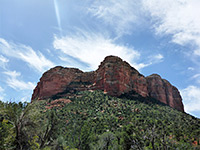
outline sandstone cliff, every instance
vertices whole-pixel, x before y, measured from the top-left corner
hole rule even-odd
[[[158,75],[154,74],[147,77],[145,77],[127,63],[120,58],[115,56],[107,56],[96,71],[90,72],[84,72],[78,69],[72,68],[65,68],[60,66],[53,68],[48,71],[44,73],[39,82],[34,90],[32,97],[32,101],[35,100],[67,96],[77,91],[90,90],[101,90],[108,94],[112,96],[119,96],[126,93],[133,92],[133,91],[138,94],[144,97],[151,97],[156,99],[163,103],[167,104],[173,108],[183,112],[184,110],[181,97],[179,92],[177,88],[171,85],[168,81],[163,79]]]

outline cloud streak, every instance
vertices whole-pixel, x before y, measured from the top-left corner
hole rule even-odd
[[[92,3],[92,4],[88,9],[88,10],[90,14],[98,19],[99,19],[103,20],[106,25],[109,25],[114,29],[118,36],[122,36],[122,35],[131,33],[131,29],[138,23],[141,18],[139,17],[141,12],[141,10],[139,10],[141,5],[139,1],[137,0],[128,0],[124,1],[118,0],[109,0],[103,1],[105,0],[99,0],[101,1],[96,1]]]
[[[0,62],[6,63],[10,61],[9,60],[3,56],[1,54],[0,57]]]
[[[188,45],[193,46],[193,54],[197,56],[200,56],[200,20],[199,16],[200,12],[199,5],[200,7],[200,1],[198,0],[189,0],[191,1],[183,0],[161,0],[163,1],[157,0],[143,0],[143,5],[145,9],[149,12],[154,21],[154,26],[157,34],[164,35],[171,35],[172,37],[172,42],[182,45]]]
[[[56,17],[58,25],[58,27],[60,31],[60,34],[62,30],[61,26],[61,22],[59,10],[58,4],[57,0],[54,0],[54,4]]]
[[[99,64],[105,57],[109,55],[113,55],[118,56],[127,61],[131,64],[137,69],[141,69],[144,67],[149,65],[150,64],[136,63],[139,59],[141,54],[136,50],[134,48],[118,44],[115,43],[115,41],[107,37],[105,37],[101,34],[90,33],[84,32],[82,32],[78,34],[74,34],[71,36],[60,37],[60,38],[55,36],[55,39],[53,44],[55,49],[62,52],[63,53],[89,65],[89,70],[93,70],[97,68]],[[61,59],[64,60],[62,55]]]
[[[184,105],[185,109],[185,111],[192,114],[192,112],[196,111],[200,111],[200,88],[196,86],[191,85],[186,88],[180,91],[183,98]]]
[[[1,53],[7,56],[7,57],[11,57],[22,60],[23,61],[27,63],[30,67],[35,69],[36,70],[40,72],[42,72],[51,67],[54,66],[53,62],[52,62],[45,57],[41,52],[37,52],[32,49],[31,47],[21,44],[16,44],[11,42],[7,42],[7,41],[1,38],[0,39],[0,47]]]
[[[33,90],[35,86],[35,84],[31,82],[24,82],[24,81],[19,79],[19,78],[21,75],[21,73],[14,71],[7,71],[3,73],[6,74],[8,77],[6,81],[7,85],[16,90]]]
[[[2,55],[0,55],[0,67],[4,68],[4,70],[6,65],[9,61],[9,59],[8,59]]]

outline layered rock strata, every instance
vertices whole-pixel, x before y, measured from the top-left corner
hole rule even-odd
[[[151,97],[156,99],[163,103],[168,105],[180,111],[184,112],[182,101],[180,94],[177,88],[171,85],[167,80],[163,79],[157,74],[153,74],[147,77],[146,77],[141,74],[134,68],[120,58],[115,56],[107,56],[96,71],[90,72],[84,72],[78,69],[72,68],[65,68],[60,66],[53,68],[48,71],[44,73],[39,82],[34,90],[32,97],[32,101],[35,100],[64,97],[76,92],[76,91],[93,90],[101,90],[109,95],[114,96],[120,96],[127,93],[134,92],[144,97]]]

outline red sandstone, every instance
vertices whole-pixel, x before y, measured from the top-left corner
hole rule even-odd
[[[147,77],[145,77],[127,63],[120,58],[115,56],[107,56],[96,71],[90,72],[84,72],[78,69],[72,68],[65,68],[60,66],[53,68],[48,71],[44,73],[39,82],[34,90],[32,97],[32,101],[37,100],[51,98],[56,97],[54,96],[61,97],[66,96],[76,91],[91,90],[101,90],[109,95],[114,96],[119,96],[126,93],[133,91],[140,95],[144,97],[151,97],[156,99],[163,103],[164,103],[180,111],[184,112],[183,104],[182,103],[182,99],[179,92],[177,88],[171,85],[168,81],[163,79],[158,75],[154,74]]]

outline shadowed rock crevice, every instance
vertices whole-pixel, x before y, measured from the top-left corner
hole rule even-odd
[[[146,77],[139,73],[136,69],[132,67],[125,61],[118,57],[114,56],[107,56],[104,60],[100,65],[96,71],[88,72],[84,72],[78,69],[74,68],[65,68],[60,66],[53,68],[48,71],[44,73],[39,82],[34,90],[32,97],[32,101],[37,100],[50,98],[54,99],[72,95],[77,91],[92,90],[101,90],[108,94],[108,95],[120,97],[120,96],[135,93],[143,97],[151,97],[156,99],[163,103],[168,105],[180,111],[184,112],[182,101],[180,94],[177,88],[173,86],[166,80],[162,79],[159,75],[155,74]]]

